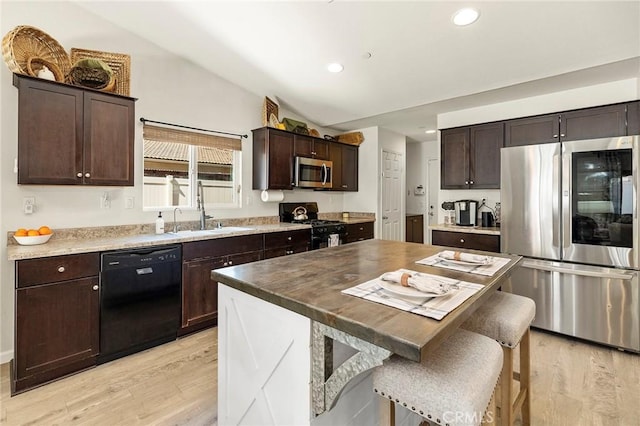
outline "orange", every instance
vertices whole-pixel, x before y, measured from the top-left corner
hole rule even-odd
[[[30,236],[38,236],[40,235],[38,231],[33,229],[31,229],[27,231],[27,235]]]
[[[16,236],[27,236],[27,230],[23,228],[19,228],[14,234]]]
[[[47,235],[52,233],[52,230],[47,226],[41,226],[38,230],[39,234],[42,235]]]

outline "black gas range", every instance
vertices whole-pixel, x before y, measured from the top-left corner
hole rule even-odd
[[[279,210],[280,222],[304,224],[308,224],[312,227],[311,232],[312,236],[311,249],[317,249],[342,244],[346,231],[345,223],[338,220],[330,220],[318,219],[318,207],[316,202],[309,202],[307,203],[279,203]]]

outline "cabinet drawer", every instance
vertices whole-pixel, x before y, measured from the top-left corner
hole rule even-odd
[[[496,252],[500,251],[500,235],[477,234],[473,233],[457,232],[442,231],[432,230],[432,244],[437,245],[461,248]]]
[[[260,234],[222,238],[192,242],[183,244],[183,261],[212,257],[223,256],[239,253],[258,251],[263,250],[263,235]]]
[[[16,282],[18,288],[26,287],[40,284],[70,280],[99,275],[99,253],[92,253],[44,258],[22,260],[16,261]]]
[[[374,235],[373,222],[364,222],[366,223],[350,224],[346,226],[347,232],[345,238],[345,242],[349,243],[357,241],[361,241],[367,239],[372,239]]]
[[[305,244],[310,244],[311,237],[311,233],[310,229],[303,229],[305,230],[300,230],[280,232],[268,233],[264,234],[264,242],[265,250],[275,248],[288,247],[286,246]]]
[[[304,252],[309,251],[309,244],[305,244],[301,245],[298,245],[267,249],[265,249],[264,254],[264,258],[267,259]]]

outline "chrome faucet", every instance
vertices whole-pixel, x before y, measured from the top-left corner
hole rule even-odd
[[[181,215],[183,213],[179,207],[176,207],[173,212],[173,232],[176,233],[177,233],[179,229],[179,225],[177,225],[176,218],[176,211],[180,211]]]
[[[213,216],[206,215],[204,204],[203,189],[202,183],[199,179],[197,190],[197,210],[200,211],[200,230],[206,229],[206,219],[213,218]]]

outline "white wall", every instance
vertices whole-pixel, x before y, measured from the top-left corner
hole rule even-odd
[[[19,25],[35,26],[52,36],[68,51],[73,47],[131,54],[131,96],[137,98],[135,116],[150,119],[250,135],[243,142],[242,178],[243,208],[209,211],[216,218],[259,216],[277,216],[278,203],[261,203],[260,192],[251,190],[252,180],[251,130],[262,126],[261,113],[264,96],[253,94],[207,71],[168,53],[161,48],[134,35],[69,2],[35,2],[1,1],[0,30],[3,35]],[[1,109],[0,152],[0,236],[21,227],[30,228],[47,224],[55,229],[80,227],[144,223],[153,223],[158,212],[143,212],[142,207],[142,124],[136,121],[135,153],[135,186],[126,188],[65,186],[17,185],[12,163],[17,155],[18,91],[12,84],[12,74],[6,66],[0,66],[0,105]],[[6,244],[2,243],[0,249],[0,363],[11,359],[13,347],[13,334],[14,264],[7,261]],[[285,201],[317,201],[322,212],[342,211],[342,194],[317,192],[306,190],[285,191]],[[22,199],[26,196],[36,196],[36,214],[27,216],[22,213]],[[112,200],[110,209],[100,209],[99,198],[106,189]],[[135,209],[124,209],[124,198],[131,196],[135,198]],[[183,210],[182,220],[197,220],[197,212]],[[297,117],[283,109],[279,117]],[[362,179],[360,186],[366,189],[368,180]]]
[[[406,177],[406,210],[407,214],[420,214],[424,215],[424,242],[428,241],[427,216],[428,212],[429,190],[433,186],[437,195],[439,192],[439,178],[434,182],[429,182],[428,163],[429,159],[438,159],[438,153],[439,145],[433,141],[427,142],[413,142],[407,143],[406,150]],[[425,195],[415,195],[415,190],[418,185],[422,185],[425,190]],[[440,206],[436,206],[436,210]]]
[[[437,128],[441,129],[501,120],[589,107],[633,100],[640,98],[639,85],[640,77],[623,80],[527,98],[468,109],[439,114],[437,118],[438,123]],[[472,199],[480,201],[483,197],[487,199],[487,203],[491,208],[495,208],[495,203],[500,201],[500,190],[439,190],[438,223],[444,223],[444,211],[439,207],[443,201],[453,201],[461,199]],[[437,140],[440,145],[440,133]]]

